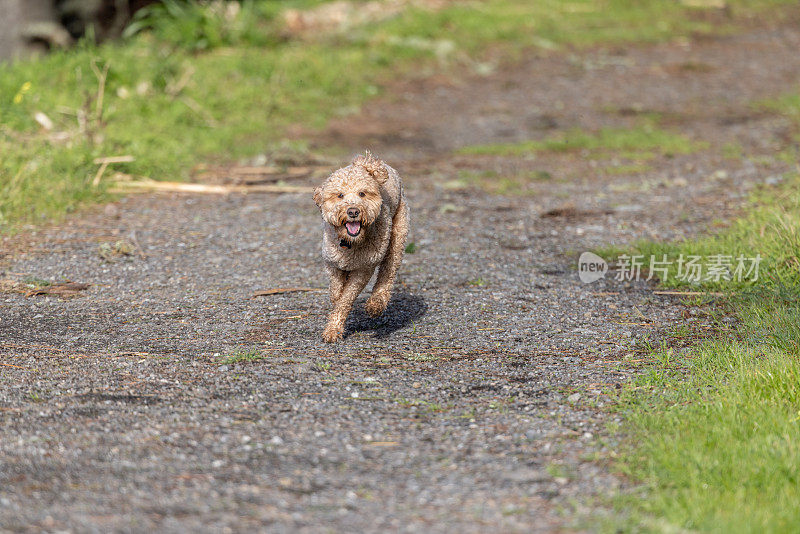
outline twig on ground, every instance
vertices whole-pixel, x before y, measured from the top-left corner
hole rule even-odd
[[[91,284],[71,282],[67,282],[65,283],[55,284],[31,290],[26,293],[26,297],[29,297],[41,295],[53,295],[65,298],[76,296],[82,291],[87,290]]]
[[[92,162],[101,165],[92,181],[92,184],[95,188],[99,185],[102,177],[109,164],[118,163],[127,163],[135,161],[134,157],[130,155],[126,155],[120,156],[97,158]]]
[[[163,182],[149,179],[134,181],[116,182],[110,192],[119,193],[144,192],[169,192],[212,194],[251,193],[311,193],[313,188],[304,186],[272,185],[256,185],[252,186],[238,185],[218,185],[175,182]]]
[[[252,295],[252,298],[262,296],[267,296],[286,293],[297,292],[307,292],[322,291],[324,288],[302,287],[291,287],[289,288],[279,288],[257,291]]]

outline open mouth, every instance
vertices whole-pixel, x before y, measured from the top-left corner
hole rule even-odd
[[[358,236],[361,230],[361,222],[357,221],[349,221],[345,223],[346,230],[349,236],[354,237]]]
[[[348,221],[343,225],[347,230],[347,236],[354,237],[361,233],[361,221]]]

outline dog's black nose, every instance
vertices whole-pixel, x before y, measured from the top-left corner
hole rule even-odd
[[[348,217],[352,218],[356,218],[358,217],[360,212],[359,209],[355,208],[348,208],[347,213]]]

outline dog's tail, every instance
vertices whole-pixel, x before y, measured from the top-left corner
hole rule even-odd
[[[380,183],[384,183],[389,177],[387,169],[383,161],[375,156],[368,150],[366,150],[364,155],[357,156],[352,162],[353,165],[362,167]]]

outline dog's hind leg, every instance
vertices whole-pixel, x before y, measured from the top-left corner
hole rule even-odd
[[[333,342],[342,338],[345,322],[355,300],[364,288],[370,279],[374,270],[372,267],[368,268],[350,271],[339,296],[334,304],[334,308],[329,316],[327,324],[323,333],[323,340],[326,342]]]
[[[337,268],[335,265],[326,265],[326,268],[329,274],[330,280],[329,290],[331,302],[335,305],[341,294],[347,280],[348,272]]]
[[[409,217],[408,208],[404,199],[401,199],[393,219],[390,241],[386,255],[380,266],[378,274],[372,293],[365,306],[368,313],[374,317],[381,315],[388,305],[396,274],[402,259],[409,227]]]

